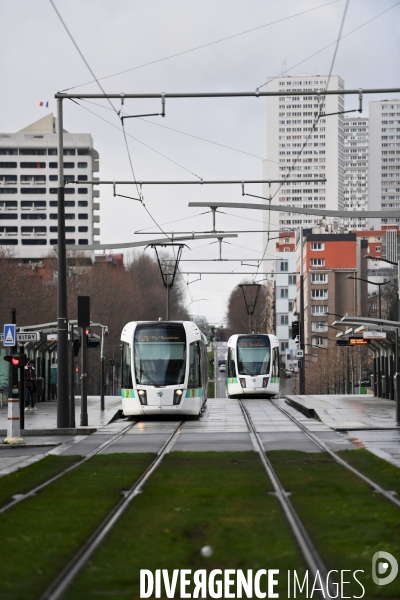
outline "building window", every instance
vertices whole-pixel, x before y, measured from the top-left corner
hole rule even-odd
[[[326,289],[312,289],[311,292],[311,298],[314,299],[327,299],[328,297],[328,290]]]
[[[78,162],[77,166],[79,167],[77,168],[86,168],[88,167],[88,163],[86,162]]]
[[[328,330],[328,322],[326,321],[314,321],[311,323],[311,327],[312,331],[323,332],[329,331]]]
[[[47,155],[47,149],[20,149],[19,151],[19,155]]]
[[[314,283],[328,283],[328,274],[324,273],[312,273],[311,276],[311,282]]]
[[[324,243],[311,243],[311,250],[316,251],[320,251],[324,250]]]
[[[46,188],[38,188],[32,187],[29,187],[25,188],[21,188],[20,191],[21,194],[33,194],[38,195],[38,194],[42,195],[46,194]]]
[[[288,277],[288,281],[289,285],[296,285],[296,275],[289,275]]]
[[[87,207],[88,205],[88,201],[78,201],[78,207]]]
[[[88,231],[88,227],[86,226],[79,226],[78,228],[78,232],[85,233],[89,232]]]
[[[78,181],[87,181],[88,179],[87,175],[78,175],[77,177]]]
[[[280,271],[283,272],[287,272],[288,270],[288,262],[286,261],[281,261],[280,264]]]
[[[47,240],[45,239],[21,239],[22,245],[47,245]]]
[[[20,162],[20,167],[23,168],[46,168],[46,163],[44,162]]]
[[[4,169],[11,168],[17,168],[17,163],[15,162],[0,162],[0,168],[6,168]]]
[[[310,258],[310,266],[324,266],[325,264],[325,259],[321,258],[316,259],[312,258],[311,260]]]
[[[280,344],[280,348],[281,352],[285,352],[288,348],[288,342],[281,342]]]
[[[288,315],[281,315],[280,320],[280,324],[283,325],[288,325]]]
[[[280,293],[280,298],[288,298],[288,288],[281,288]]]
[[[381,248],[380,246],[376,246],[375,249],[376,252],[379,253],[381,252]]]
[[[324,314],[328,312],[328,305],[313,305],[315,306],[311,306],[311,314],[313,315]]]
[[[26,219],[33,220],[45,220],[46,218],[46,214],[34,213],[30,213],[28,214],[21,214],[21,219],[24,220],[28,220]]]
[[[315,346],[326,347],[327,345],[327,339],[323,337],[317,336],[311,338],[312,342],[310,343]]]
[[[79,245],[88,245],[88,240],[86,239],[79,239],[78,241]]]
[[[87,194],[88,192],[88,188],[78,188],[78,194]]]
[[[63,155],[66,156],[71,156],[76,154],[76,153],[75,149],[63,149]]]

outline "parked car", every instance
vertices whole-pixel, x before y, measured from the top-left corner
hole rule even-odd
[[[225,372],[226,370],[226,366],[225,362],[221,364],[219,368],[220,373],[221,372]]]
[[[293,374],[293,372],[287,369],[286,369],[284,373],[286,378],[291,378]]]

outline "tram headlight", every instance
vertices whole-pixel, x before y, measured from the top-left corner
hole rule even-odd
[[[174,391],[173,405],[179,405],[181,401],[183,393],[184,392],[180,389],[178,389]]]
[[[143,389],[139,390],[138,389],[138,394],[139,400],[142,405],[147,405],[147,394],[146,390],[141,390]]]
[[[244,378],[240,378],[240,383],[242,387],[242,388],[246,388],[246,379]]]
[[[263,380],[262,387],[267,387],[268,385],[268,378],[264,377]]]

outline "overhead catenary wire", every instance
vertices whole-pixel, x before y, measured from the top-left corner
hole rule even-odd
[[[340,1],[341,0],[334,0],[323,5],[309,9],[300,12],[254,28],[235,34],[189,49],[152,61],[102,77],[98,80],[94,79],[93,81],[86,82],[72,87],[66,88],[61,91],[66,91],[87,85],[96,81],[108,79],[114,77],[155,64],[165,61],[214,45],[248,34],[253,32],[279,23],[325,7]]]
[[[389,11],[393,9],[400,4],[400,2],[396,2],[395,4],[381,12],[352,30],[347,33],[340,38],[344,39],[373,21]],[[309,60],[318,54],[336,44],[339,40],[335,40],[314,53],[310,55],[306,58],[286,69],[285,68],[285,72],[291,71],[298,66]],[[257,89],[260,89],[265,86],[271,83],[283,75],[279,75],[267,81],[260,85]]]

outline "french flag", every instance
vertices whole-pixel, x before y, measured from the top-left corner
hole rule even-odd
[[[46,102],[41,101],[39,104],[40,107],[44,107],[48,108],[49,104],[48,101]]]

